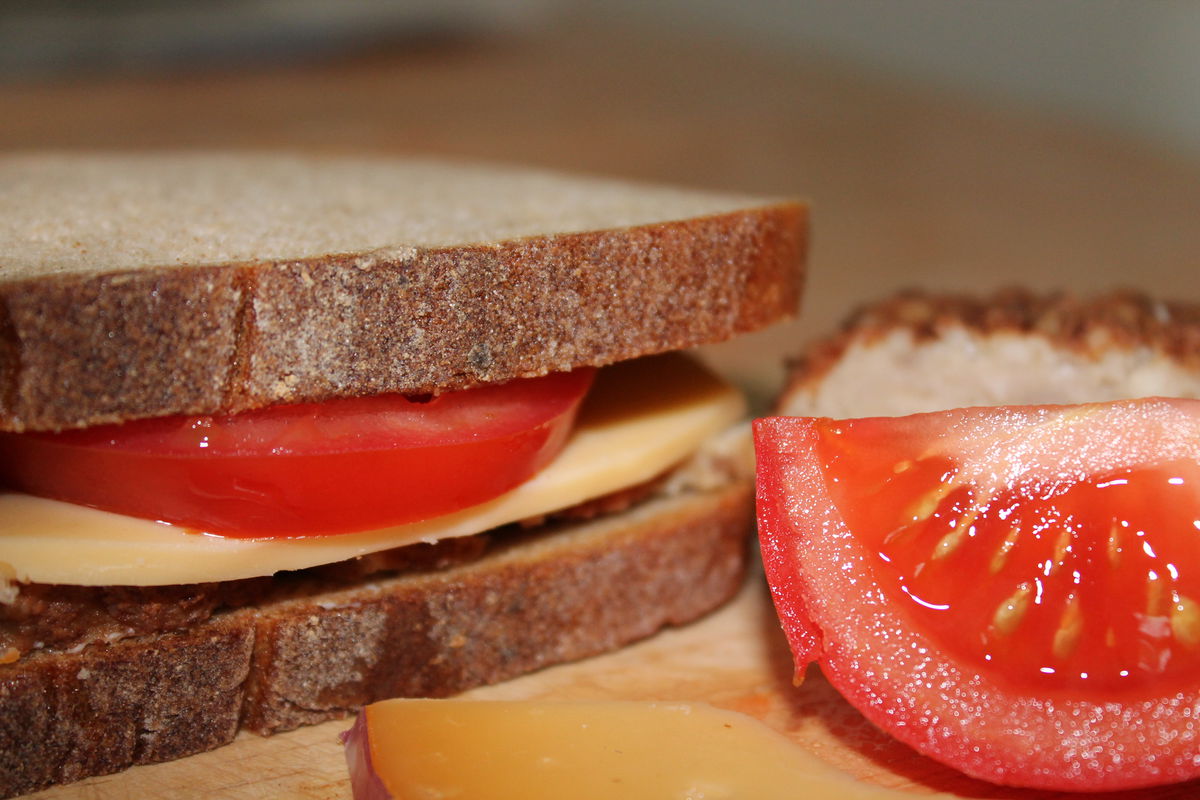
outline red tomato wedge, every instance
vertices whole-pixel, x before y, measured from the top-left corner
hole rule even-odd
[[[558,453],[566,439],[595,370],[584,369],[413,400],[401,395],[382,395],[276,407],[229,416],[171,417],[57,433],[0,434],[0,483],[24,492],[227,536],[264,538],[337,534],[413,522],[457,511],[498,496],[531,477]]]
[[[1095,405],[964,409],[905,417],[846,420],[772,417],[755,422],[760,535],[766,574],[799,671],[816,660],[833,684],[874,723],[920,751],[968,774],[1002,784],[1051,789],[1106,791],[1200,778],[1200,401],[1148,399]]]

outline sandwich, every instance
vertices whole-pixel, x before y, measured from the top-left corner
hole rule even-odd
[[[391,696],[441,696],[608,650],[702,615],[733,595],[741,580],[752,523],[752,479],[741,396],[702,364],[673,352],[722,341],[790,317],[799,303],[806,243],[806,207],[794,201],[695,192],[473,164],[271,154],[13,155],[0,159],[0,722],[0,795],[7,796],[219,747],[244,729],[264,735],[346,715],[365,703]]]

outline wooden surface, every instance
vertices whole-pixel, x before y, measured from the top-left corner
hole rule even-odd
[[[439,42],[356,54],[316,63],[167,76],[96,76],[36,84],[0,84],[0,148],[294,147],[326,151],[424,153],[488,158],[712,187],[805,196],[814,201],[814,247],[804,316],[798,323],[713,350],[718,362],[762,394],[771,391],[782,355],[833,324],[853,306],[905,285],[975,290],[1016,283],[1084,292],[1129,284],[1178,298],[1200,299],[1200,165],[1059,119],[977,99],[939,95],[800,54],[768,53],[725,43],[575,28],[523,40]],[[996,789],[962,779],[876,733],[816,676],[797,690],[790,686],[790,665],[760,582],[753,580],[737,602],[706,620],[611,656],[540,673],[481,693],[488,696],[605,697],[706,700],[759,716],[837,766],[881,783],[918,790],[954,790],[968,797],[1033,798],[1047,795]],[[56,798],[151,796],[342,798],[349,794],[336,734],[348,725],[341,721],[264,740],[246,735],[229,748],[171,764],[144,767],[44,794]],[[1182,799],[1200,792],[1193,785],[1124,796]]]
[[[1044,800],[1079,797],[1073,794],[1006,789],[975,781],[915,753],[873,728],[825,682],[815,668],[800,688],[792,686],[792,663],[760,575],[753,575],[735,601],[699,623],[666,632],[625,650],[579,663],[557,667],[507,683],[470,692],[471,697],[496,699],[605,699],[701,701],[746,713],[771,725],[827,763],[874,783],[915,794],[948,793],[956,797],[1002,800]],[[264,739],[247,733],[229,747],[169,763],[146,766],[33,795],[44,800],[95,800],[99,798],[157,797],[190,798],[332,800],[349,797],[347,771],[338,735],[351,726],[345,719]],[[1189,784],[1101,795],[1112,800],[1183,800],[1200,794],[1200,785]],[[811,797],[804,800],[833,800],[837,798]]]

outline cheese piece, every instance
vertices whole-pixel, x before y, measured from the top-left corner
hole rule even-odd
[[[551,465],[509,493],[463,511],[414,524],[343,535],[285,540],[248,540],[193,533],[178,527],[15,493],[0,494],[0,573],[19,581],[84,585],[163,585],[231,580],[331,563],[398,546],[478,533],[504,524],[558,510],[650,479],[687,457],[706,439],[731,425],[746,412],[740,392],[694,362],[681,356],[661,356],[616,364],[601,371],[581,411],[571,439]]]
[[[581,800],[701,800],[891,800],[913,795],[862,783],[820,761],[779,733],[750,716],[698,703],[646,703],[623,701],[495,701],[399,699],[368,705],[344,738],[354,797],[435,798],[506,800],[547,797]]]

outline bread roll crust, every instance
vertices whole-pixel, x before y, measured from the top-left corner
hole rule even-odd
[[[986,295],[947,294],[912,289],[863,305],[850,314],[834,334],[813,342],[790,362],[784,389],[777,397],[776,412],[799,413],[808,406],[803,396],[815,392],[855,347],[870,347],[899,332],[910,338],[912,351],[945,339],[953,332],[962,330],[978,341],[997,336],[1038,341],[1083,365],[1120,353],[1136,351],[1177,367],[1183,373],[1200,374],[1200,305],[1161,300],[1127,288],[1085,298],[1066,291],[1043,293],[1011,286]],[[1057,383],[1065,380],[1064,375],[1043,375],[1048,397],[1037,402],[1068,402],[1053,397]],[[956,376],[925,373],[913,366],[912,381],[955,381]],[[1010,398],[1007,402],[1030,402],[1022,398]]]

